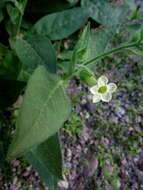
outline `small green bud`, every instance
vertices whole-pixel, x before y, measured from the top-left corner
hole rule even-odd
[[[97,81],[94,76],[90,76],[92,77],[87,78],[87,84],[91,86],[98,84],[97,83]]]
[[[97,83],[97,81],[95,77],[93,72],[89,70],[84,69],[84,71],[83,69],[80,73],[80,79],[85,83],[91,86],[98,84]]]

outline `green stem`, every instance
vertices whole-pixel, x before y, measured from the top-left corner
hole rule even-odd
[[[114,49],[108,51],[93,58],[82,64],[87,66],[88,64],[88,66],[92,63],[98,60],[99,59],[100,59],[111,54],[119,52],[125,49],[127,49],[135,46],[139,44],[139,42],[135,42],[135,43],[130,44],[118,47]]]
[[[94,64],[93,62],[97,61],[97,60],[109,55],[115,53],[122,51],[122,50],[137,46],[140,42],[140,40],[137,42],[126,45],[118,47],[114,49],[108,51],[93,58],[82,64],[83,68],[85,65],[86,67],[92,64]],[[75,76],[76,76],[76,75],[79,71],[81,69],[79,69],[79,65],[77,65],[78,69],[77,67],[75,70],[76,71],[71,74],[65,77],[64,80],[68,80]]]
[[[24,0],[23,5],[23,9],[24,10],[20,11],[20,16],[18,21],[18,25],[16,34],[16,38],[18,36],[20,32],[20,28],[21,26],[22,20],[24,13],[25,8],[28,0]]]

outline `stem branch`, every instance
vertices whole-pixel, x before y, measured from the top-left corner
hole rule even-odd
[[[118,47],[114,49],[108,51],[93,58],[82,64],[88,66],[86,65],[90,66],[89,65],[97,60],[109,55],[114,53],[122,51],[123,49],[127,49],[135,46],[139,43],[137,42],[130,44]]]
[[[20,32],[20,28],[21,26],[22,20],[24,13],[25,8],[28,0],[24,0],[23,5],[23,9],[24,10],[20,11],[19,21],[18,19],[18,24],[17,28],[16,37],[18,36]]]
[[[84,66],[82,67],[87,66],[85,67],[91,66],[91,64],[93,65],[94,63],[93,62],[97,61],[97,60],[109,55],[115,53],[122,51],[124,49],[126,49],[137,46],[140,42],[140,40],[138,41],[137,42],[122,46],[118,47],[108,51],[93,58],[82,64],[81,66]],[[79,66],[78,64],[76,69],[75,67],[75,72],[74,72],[71,74],[67,76],[66,76],[64,80],[68,80],[75,76],[79,71],[80,69],[79,70]]]

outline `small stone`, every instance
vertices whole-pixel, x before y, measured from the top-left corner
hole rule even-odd
[[[13,185],[17,184],[17,180],[18,180],[16,176],[13,180]]]
[[[125,113],[125,109],[124,108],[120,106],[121,107],[117,107],[116,110],[116,112],[119,117],[122,117]]]
[[[82,146],[78,145],[76,147],[76,152],[79,153],[81,152],[81,147]]]
[[[141,121],[142,123],[142,119],[141,116],[136,116],[136,122],[140,123]]]
[[[72,156],[72,151],[69,149],[67,149],[67,160],[70,161]]]
[[[28,171],[30,171],[32,168],[32,166],[30,166],[25,169]]]
[[[83,105],[87,103],[86,99],[82,99],[81,104]]]
[[[107,138],[103,138],[103,142],[105,145],[109,145],[109,139]]]
[[[92,157],[89,163],[89,168],[87,169],[87,173],[88,177],[92,177],[93,176],[95,172],[98,167],[99,162],[98,161],[96,157]]]
[[[111,117],[111,119],[110,119],[112,123],[113,123],[117,124],[118,122],[118,118],[114,116],[115,117]]]
[[[26,177],[30,175],[29,171],[27,171],[23,173],[23,176]]]
[[[91,115],[87,112],[85,115],[85,119],[88,119],[90,116]]]
[[[125,158],[121,161],[123,165],[126,165],[128,163],[126,159],[127,158]]]
[[[62,188],[63,188],[67,189],[69,185],[67,181],[61,181],[57,184]]]
[[[15,172],[16,172],[16,168],[13,168],[12,171]]]
[[[134,128],[133,127],[129,127],[128,130],[130,132],[134,131]]]
[[[20,161],[19,160],[15,160],[14,164],[12,164],[16,167],[20,165]]]
[[[130,119],[128,115],[126,116],[125,116],[124,120],[125,118],[125,122],[129,123],[130,121]]]
[[[21,184],[22,183],[18,182],[15,189],[13,190],[20,190]]]

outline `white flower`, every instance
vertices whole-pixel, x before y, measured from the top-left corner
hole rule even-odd
[[[93,94],[93,103],[96,103],[100,101],[101,100],[105,102],[109,102],[112,98],[112,93],[116,91],[117,87],[115,83],[108,83],[108,79],[107,77],[103,75],[103,76],[100,77],[97,81],[97,85],[94,86],[90,88],[90,92]]]

